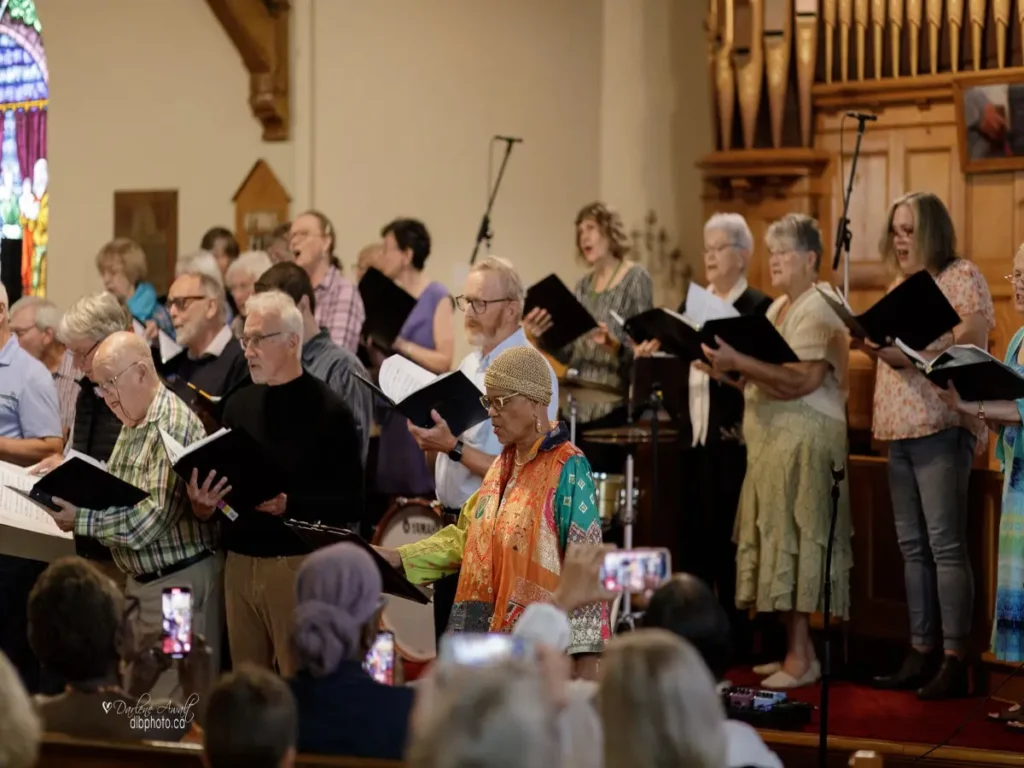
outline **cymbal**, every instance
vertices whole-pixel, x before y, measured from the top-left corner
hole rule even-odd
[[[588,380],[581,378],[574,369],[570,369],[565,376],[558,378],[560,400],[563,405],[567,407],[569,394],[573,397],[577,403],[591,405],[616,405],[622,402],[624,398],[623,392],[612,386]]]
[[[649,425],[643,424],[633,424],[616,427],[590,430],[583,433],[583,439],[591,443],[618,445],[636,445],[654,442],[653,433]],[[659,427],[657,437],[659,443],[676,441],[678,433],[675,429]]]

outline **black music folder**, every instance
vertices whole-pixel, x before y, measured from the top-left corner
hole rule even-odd
[[[524,308],[524,316],[537,306],[545,310],[551,315],[552,327],[544,335],[542,339],[543,346],[550,350],[560,349],[598,327],[594,318],[569,289],[554,273],[528,288]]]
[[[911,275],[861,315],[855,315],[843,297],[835,292],[816,286],[819,292],[856,338],[869,340],[881,346],[889,346],[897,338],[913,350],[921,350],[959,324],[961,319],[929,273],[922,270]]]
[[[371,339],[381,350],[389,351],[399,335],[406,320],[416,306],[417,300],[380,271],[371,267],[365,273],[359,283],[358,288],[364,304],[366,314],[361,333],[362,337]]]
[[[52,501],[54,496],[80,508],[99,510],[115,507],[132,507],[151,495],[147,492],[111,474],[96,460],[72,450],[63,463],[39,478],[29,492],[7,485],[13,491],[44,507],[55,511],[59,509]]]
[[[164,430],[159,430],[164,449],[172,462],[174,472],[187,484],[190,480],[194,468],[197,472],[200,487],[211,470],[219,477],[225,476],[233,490],[224,498],[233,509],[250,510],[284,492],[288,485],[284,470],[274,462],[250,435],[241,429],[223,429],[187,447],[183,446]]]
[[[664,352],[689,360],[703,358],[699,345],[698,331],[700,326],[682,315],[663,308],[653,308],[622,321],[623,326],[630,338],[639,343],[654,340],[658,340]]]
[[[394,398],[361,374],[355,373],[355,378],[385,401],[384,402],[407,418],[414,426],[428,429],[436,425],[430,412],[435,409],[448,425],[453,435],[460,435],[488,418],[487,413],[480,402],[481,391],[463,372],[456,371],[438,377],[428,384],[411,392],[403,397],[399,394]],[[396,356],[385,361],[385,365],[395,359],[410,362]],[[382,386],[384,366],[382,366]]]
[[[369,553],[377,565],[382,577],[382,591],[386,594],[407,599],[420,604],[428,604],[430,600],[426,593],[419,587],[409,582],[402,572],[392,566],[368,543],[353,531],[329,526],[288,519],[284,523],[303,540],[314,551],[337,543],[348,542],[356,544]]]
[[[1024,398],[1024,378],[1006,364],[974,345],[958,345],[948,348],[929,363],[900,340],[895,343],[911,360],[918,369],[936,386],[944,389],[951,381],[961,398],[966,402],[1003,400],[1010,401]]]

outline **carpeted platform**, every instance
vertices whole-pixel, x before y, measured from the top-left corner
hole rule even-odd
[[[947,746],[1017,752],[1024,752],[1024,733],[1009,731],[1003,724],[987,721],[987,712],[1000,710],[1006,703],[975,698],[935,702],[922,702],[911,692],[878,691],[872,688],[843,681],[834,681],[830,690],[830,735],[854,738],[866,738],[897,742],[935,745],[948,739]],[[735,686],[758,687],[761,679],[747,667],[730,671],[728,678]],[[820,684],[790,692],[791,698],[817,706],[820,700]],[[817,734],[819,727],[817,708],[812,723],[805,731]],[[960,725],[970,718],[970,722],[953,738],[949,738]]]

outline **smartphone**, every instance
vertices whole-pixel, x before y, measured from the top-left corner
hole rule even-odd
[[[173,658],[182,658],[188,655],[192,648],[193,595],[190,587],[170,587],[162,590],[162,652]]]
[[[394,634],[389,631],[382,631],[377,634],[373,644],[366,655],[363,664],[364,670],[378,683],[391,686],[395,684],[395,641]]]
[[[606,553],[600,572],[600,578],[602,585],[606,590],[614,592],[645,593],[655,590],[668,579],[671,573],[671,560],[669,550],[662,548],[616,550]]]
[[[529,640],[525,638],[503,633],[454,633],[442,636],[438,658],[442,661],[463,666],[485,666],[511,659],[526,659],[532,650]]]

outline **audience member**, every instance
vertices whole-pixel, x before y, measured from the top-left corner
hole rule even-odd
[[[328,385],[350,410],[360,431],[363,463],[365,468],[373,419],[374,398],[371,390],[364,384],[357,381],[356,376],[369,379],[369,374],[354,353],[333,343],[326,331],[318,326],[315,318],[316,300],[312,284],[306,272],[296,264],[288,262],[275,265],[265,272],[256,283],[255,290],[260,293],[270,290],[278,290],[290,296],[301,312],[303,319],[302,363],[305,370]]]
[[[0,652],[0,768],[31,768],[36,764],[41,736],[41,725],[38,717],[16,671],[3,652]]]
[[[355,275],[357,284],[361,280],[366,271],[371,267],[376,267],[380,262],[380,258],[384,250],[383,243],[377,242],[365,246],[361,249],[357,257]]]
[[[295,256],[290,247],[290,230],[291,226],[290,222],[286,222],[277,226],[272,232],[269,240],[264,243],[265,249],[273,265],[284,261],[295,261]]]
[[[173,328],[166,310],[160,305],[154,285],[146,281],[147,271],[146,253],[135,241],[125,238],[118,238],[103,245],[96,257],[96,266],[106,290],[125,303],[131,316],[145,327],[147,338],[156,339],[158,328],[173,337]]]
[[[556,704],[553,700],[537,663],[520,662],[504,664],[488,668],[446,668],[431,697],[417,702],[411,741],[405,758],[408,768],[472,768],[477,765],[492,768],[531,768],[560,765],[561,750]]]
[[[237,508],[237,520],[222,519],[221,527],[227,558],[224,578],[230,655],[234,663],[250,662],[269,669],[276,663],[282,675],[291,676],[290,626],[295,604],[295,574],[310,548],[283,522],[285,518],[345,527],[362,516],[363,478],[358,430],[349,411],[324,384],[301,368],[302,316],[290,298],[279,291],[253,295],[248,301],[245,331],[241,341],[255,386],[245,387],[229,399],[224,410],[224,426],[247,432],[280,469],[284,491],[252,508]],[[232,479],[212,471],[200,486],[194,474],[187,488],[194,513],[203,520],[211,518],[229,489]]]
[[[291,768],[295,764],[297,721],[295,702],[284,681],[269,671],[246,665],[222,678],[211,694],[207,712],[203,760],[207,768]]]
[[[329,219],[320,211],[307,211],[296,218],[291,225],[289,242],[297,264],[307,272],[314,287],[316,302],[316,318],[318,326],[326,329],[335,344],[356,353],[360,340],[360,334],[365,318],[365,309],[356,285],[341,274],[340,263],[334,254],[335,242],[335,231]]]
[[[239,245],[231,231],[224,227],[218,226],[210,229],[204,234],[200,244],[201,250],[209,252],[214,256],[221,274],[223,276],[232,262],[239,257],[240,250]]]
[[[43,666],[66,681],[66,689],[58,695],[37,699],[37,707],[46,731],[79,738],[127,741],[150,740],[173,741],[197,739],[195,703],[204,695],[211,681],[190,674],[203,665],[194,663],[199,654],[191,654],[182,664],[183,687],[196,695],[188,709],[167,701],[149,701],[154,714],[159,707],[174,707],[166,719],[153,720],[143,729],[131,721],[135,714],[145,717],[147,713],[128,710],[138,704],[139,691],[123,684],[121,673],[122,663],[135,661],[135,653],[148,653],[159,640],[159,631],[144,637],[134,635],[131,621],[140,604],[132,599],[128,605],[117,587],[83,558],[71,557],[56,561],[46,569],[33,588],[28,602],[28,638]],[[143,674],[147,678],[140,686],[144,692],[155,678]]]
[[[382,759],[401,759],[406,740],[408,723],[413,703],[413,689],[379,684],[363,669],[363,662],[377,634],[383,603],[381,573],[369,553],[354,544],[340,543],[310,554],[299,570],[296,582],[297,598],[294,620],[293,647],[297,674],[289,681],[299,709],[299,751]]]
[[[181,256],[176,262],[175,273],[176,278],[189,273],[196,273],[205,275],[223,287],[224,283],[224,278],[217,260],[213,253],[204,249],[190,254]]]
[[[225,284],[234,304],[239,309],[231,324],[231,329],[236,337],[241,337],[244,327],[244,311],[245,303],[255,290],[255,282],[275,263],[265,251],[247,251],[239,256],[228,268],[225,274]],[[287,238],[285,244],[287,248]]]
[[[603,725],[606,768],[655,768],[659,766],[685,766],[689,768],[722,768],[727,765],[727,746],[724,725],[725,720],[723,706],[710,673],[697,652],[688,642],[664,630],[644,629],[614,638],[607,647],[602,665],[603,676],[596,701]]]
[[[80,376],[76,372],[72,355],[57,337],[62,315],[53,303],[36,296],[26,296],[14,303],[10,311],[10,326],[21,347],[27,352],[45,365],[52,375],[56,386],[64,440],[67,445],[74,425],[76,402],[80,388],[79,382]]]
[[[185,353],[178,355],[164,366],[164,374],[178,395],[188,403],[194,405],[196,398],[205,395],[220,397],[233,391],[249,379],[248,368],[242,348],[226,323],[226,304],[224,291],[220,284],[206,274],[199,272],[186,272],[175,279],[169,291],[167,303],[175,329],[177,343],[183,346]]]
[[[92,367],[99,392],[124,425],[108,463],[108,472],[147,492],[148,496],[133,507],[114,507],[103,510],[80,509],[60,499],[54,498],[61,511],[52,514],[61,528],[92,537],[111,548],[116,564],[127,576],[126,594],[139,600],[141,626],[158,630],[162,623],[162,591],[164,587],[189,586],[193,596],[193,632],[204,636],[215,653],[220,649],[221,618],[223,610],[222,559],[216,555],[217,536],[215,527],[188,514],[188,502],[161,441],[161,429],[185,447],[206,436],[198,417],[159,380],[146,342],[130,332],[116,332],[100,344]],[[171,669],[159,681],[154,695],[169,697],[175,689],[178,677]]]

